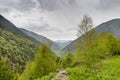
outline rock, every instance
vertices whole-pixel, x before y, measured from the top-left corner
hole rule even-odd
[[[59,71],[59,73],[55,76],[56,77],[51,80],[67,80],[68,78],[68,76],[66,70],[61,70],[63,71]]]

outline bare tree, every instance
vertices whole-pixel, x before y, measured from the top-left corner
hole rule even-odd
[[[77,36],[80,37],[81,36],[80,40],[78,41],[81,43],[86,43],[84,44],[91,43],[92,43],[93,39],[94,41],[96,37],[95,38],[96,34],[96,33],[93,26],[93,22],[91,18],[86,15],[82,18],[84,19],[82,20],[80,25],[78,27],[77,32]]]
[[[93,23],[91,18],[86,15],[83,17],[83,19],[81,23],[78,27],[78,28],[77,32],[78,30],[77,35],[79,37],[84,34],[87,34],[89,30],[91,30],[93,27]]]

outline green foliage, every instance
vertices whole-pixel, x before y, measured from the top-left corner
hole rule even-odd
[[[93,32],[89,32],[85,38],[84,39],[84,35],[81,41],[80,39],[78,45],[78,50],[76,56],[76,60],[75,58],[76,63],[85,63],[86,65],[86,66],[90,67],[94,67],[95,63],[100,61],[99,57],[102,55],[98,53],[97,46],[97,42],[96,44],[97,40],[98,39],[93,38],[96,37],[95,34],[94,30]]]
[[[103,54],[107,56],[111,56],[116,54],[117,51],[118,53],[117,49],[118,51],[117,47],[119,46],[118,43],[117,39],[112,35],[113,34],[103,32],[102,34],[101,32],[98,42],[97,40],[97,45],[99,46],[97,46],[99,53]]]
[[[45,45],[41,45],[40,50],[39,48],[38,52],[35,57],[34,61],[32,63],[28,63],[28,66],[27,64],[26,68],[23,73],[20,77],[19,80],[33,80],[38,78],[42,78],[40,77],[47,75],[51,72],[55,72],[57,68],[56,63],[56,57],[52,51],[47,47]]]
[[[2,58],[0,54],[0,80],[13,80],[14,78],[14,76],[12,75],[14,75],[11,69],[10,68],[9,64],[7,64],[7,62],[3,59]]]
[[[65,58],[64,58],[62,62],[62,66],[63,68],[72,67],[73,65],[74,56],[70,53],[69,52]]]
[[[89,67],[95,66],[93,65],[97,63],[101,60],[99,59],[105,59],[106,57],[110,57],[115,55],[119,55],[120,51],[120,41],[113,36],[112,34],[104,32],[102,32],[98,37],[98,39],[91,41],[93,42],[88,41],[83,44],[80,43],[78,47],[79,48],[80,48],[76,56],[76,62],[82,62],[84,63]],[[88,40],[90,40],[89,38]]]
[[[19,80],[30,80],[30,78],[32,74],[32,66],[31,62],[28,62],[24,71],[18,79]]]
[[[118,56],[111,59],[105,60],[103,62],[104,65],[102,66],[100,66],[100,68],[95,70],[94,68],[94,70],[89,68],[87,68],[83,66],[79,68],[76,68],[70,69],[71,68],[67,69],[67,71],[69,76],[69,80],[120,80],[120,76],[119,78],[120,74],[120,68],[119,70],[120,66],[119,62],[120,60],[120,55],[118,58]]]
[[[69,69],[67,70],[69,75],[69,80],[120,80],[119,76],[120,76],[119,72],[120,74],[119,66],[120,68],[119,60],[120,62],[120,57],[116,57],[114,58],[115,55],[119,55],[120,51],[120,41],[117,39],[111,34],[103,32],[104,33],[101,33],[97,40],[93,41],[93,43],[88,42],[88,43],[86,42],[83,46],[83,44],[77,47],[79,47],[80,48],[78,52],[78,54],[77,54],[75,59],[76,63],[80,62],[81,64],[82,62],[85,64],[83,64],[77,68]],[[101,60],[101,59],[104,59],[103,64]],[[112,58],[113,59],[108,59],[108,58]],[[85,66],[86,64],[87,66],[87,67]],[[105,60],[106,59],[108,60]]]
[[[77,48],[76,61],[75,59],[76,63],[74,64],[79,63],[85,63],[87,67],[94,67],[95,63],[99,61],[99,56],[101,55],[97,54],[97,52],[96,45],[97,47],[96,43],[97,39],[97,34],[95,30],[93,28],[93,23],[91,18],[87,16],[84,16],[82,21],[80,25],[79,26],[79,30],[78,31],[79,35],[77,35],[82,37],[78,39],[78,44]]]
[[[33,65],[33,72],[32,77],[38,78],[48,74],[48,73],[56,70],[56,65],[55,60],[56,62],[56,57],[51,50],[44,45],[42,45],[39,50],[35,58]]]
[[[34,80],[50,80],[55,77],[56,73],[57,72],[51,72],[51,73],[47,75],[40,78]]]
[[[76,56],[76,60],[75,58],[76,63],[82,63],[80,64],[84,63],[87,67],[91,67],[92,68],[93,67],[94,69],[94,65],[99,62],[100,62],[100,58],[101,54],[99,54],[96,48],[97,47],[96,44],[93,44],[93,45],[89,47],[88,45],[85,49],[84,47],[84,50],[79,51]]]
[[[118,40],[117,41],[117,45],[116,50],[114,54],[115,55],[120,55],[120,39]]]
[[[3,57],[7,57],[9,60],[8,60],[10,64],[11,62],[11,67],[14,67],[14,71],[16,72],[20,72],[21,73],[23,71],[27,61],[33,60],[34,57],[37,49],[37,47],[33,42],[26,39],[18,35],[12,33],[4,29],[0,28],[0,51]]]

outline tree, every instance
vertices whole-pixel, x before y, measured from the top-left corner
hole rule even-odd
[[[63,68],[72,67],[73,66],[73,62],[74,56],[69,52],[65,58],[63,59],[62,66]]]
[[[99,37],[98,41],[97,42],[98,47],[97,47],[100,54],[104,54],[103,55],[108,57],[110,56],[114,56],[112,55],[118,54],[120,49],[118,48],[119,46],[118,40],[111,34],[106,32],[102,32]]]
[[[81,60],[85,62],[87,66],[92,66],[96,63],[95,62],[99,61],[96,59],[98,58],[98,54],[96,52],[96,48],[95,50],[96,45],[97,35],[96,31],[94,30],[93,23],[91,18],[85,15],[83,18],[82,22],[81,23],[78,27],[78,31],[77,36],[80,37],[78,41],[78,52],[77,53],[78,57],[81,57],[78,59],[83,59]]]
[[[28,66],[27,64],[26,68],[23,73],[19,79],[20,80],[33,80],[38,78],[42,78],[40,77],[47,75],[51,72],[57,71],[56,70],[56,57],[52,51],[47,47],[45,45],[41,45],[41,46],[38,51],[33,62],[30,63],[32,64],[28,63]]]
[[[19,78],[17,79],[20,80],[30,80],[32,73],[32,66],[31,62],[28,62],[26,66],[26,68]]]
[[[117,50],[115,53],[115,55],[120,55],[120,38],[117,42],[117,46],[116,50]]]

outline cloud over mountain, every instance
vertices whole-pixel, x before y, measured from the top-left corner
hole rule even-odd
[[[119,11],[120,13],[120,1],[118,0],[79,0],[0,0],[0,14],[1,14],[5,17],[10,20],[17,26],[23,28],[25,28],[38,33],[42,35],[46,36],[51,39],[55,40],[60,39],[75,39],[76,37],[76,28],[82,18],[83,15],[86,14],[90,15],[93,19],[95,25],[97,25],[101,23],[102,22],[104,22],[114,18],[119,18],[120,16]]]

